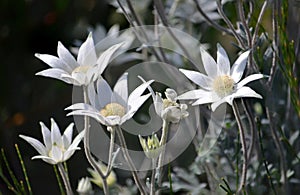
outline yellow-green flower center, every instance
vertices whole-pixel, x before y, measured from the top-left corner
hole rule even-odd
[[[218,96],[223,97],[231,93],[233,90],[235,82],[234,81],[230,76],[226,75],[224,75],[216,77],[214,81],[213,82],[213,86],[212,86],[214,91],[216,92]]]
[[[117,103],[111,103],[107,104],[101,111],[100,109],[100,114],[105,117],[110,116],[120,116],[120,117],[124,116],[126,112],[125,108],[121,105]]]
[[[89,65],[80,65],[82,66],[78,66],[78,67],[74,69],[72,73],[87,73],[87,71],[92,67]]]
[[[63,154],[66,150],[64,147],[64,146],[59,145],[55,142],[54,141],[53,146],[57,146],[62,152]],[[48,155],[51,159],[53,156],[53,154],[52,147],[48,153]]]
[[[164,109],[171,106],[176,106],[179,105],[175,102],[168,99],[163,99],[163,107]]]

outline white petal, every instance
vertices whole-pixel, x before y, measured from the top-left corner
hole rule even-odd
[[[211,104],[211,108],[213,112],[217,109],[216,108],[220,106],[221,104],[226,102],[226,97],[221,99],[220,100],[215,102]]]
[[[66,129],[63,134],[63,144],[65,148],[68,148],[70,145],[72,141],[73,130],[74,124],[75,123],[71,123]]]
[[[63,142],[62,144],[62,139],[59,127],[58,127],[56,122],[55,122],[53,118],[51,118],[51,136],[52,146],[55,145],[56,145],[62,146]]]
[[[66,161],[74,154],[76,150],[80,150],[80,148],[78,147],[73,148],[71,151],[71,149],[66,151],[66,152],[63,153],[63,156],[62,161]]]
[[[194,71],[182,69],[179,69],[185,76],[196,84],[203,88],[207,90],[211,90],[211,86],[212,80],[207,76],[201,73]]]
[[[207,95],[203,96],[193,103],[192,106],[203,104],[205,104],[215,102],[219,100],[221,98],[219,98],[213,93],[207,93]]]
[[[236,87],[238,89],[242,87],[248,83],[255,80],[260,79],[266,77],[262,74],[253,74],[251,75],[250,75],[239,82]]]
[[[87,93],[89,102],[87,102],[97,108],[100,108],[100,106],[98,102],[98,98],[97,97],[95,88],[94,83],[90,83],[87,87]]]
[[[180,100],[186,100],[197,99],[202,98],[206,96],[211,94],[211,92],[210,91],[206,91],[201,89],[196,89],[198,90],[194,90],[188,91],[180,95],[175,99]]]
[[[93,118],[102,124],[104,124],[105,126],[106,122],[105,117],[104,117],[100,114],[98,113],[100,112],[96,112],[85,110],[78,110],[71,112],[66,115],[68,116],[73,115],[88,116]]]
[[[53,146],[52,149],[52,159],[57,162],[61,162],[63,159],[63,154],[61,149],[57,146]]]
[[[156,93],[155,97],[154,95],[155,99],[153,99],[155,110],[157,114],[157,115],[161,116],[161,112],[163,111],[163,98],[162,100],[161,95],[160,93]]]
[[[210,54],[207,54],[209,53],[202,49],[199,51],[201,51],[201,55],[204,68],[207,74],[210,78],[215,78],[217,75],[218,68],[216,63],[215,61]]]
[[[47,154],[45,146],[39,141],[36,139],[29,137],[30,136],[19,135],[19,137],[20,137],[26,141],[37,150],[38,153],[42,155],[46,155]]]
[[[47,128],[43,122],[40,122],[41,129],[43,137],[43,140],[45,145],[47,149],[50,149],[52,146],[51,137],[51,133],[49,129]]]
[[[68,66],[62,61],[58,58],[58,57],[46,54],[42,54],[36,53],[35,56],[36,57],[38,58],[53,68],[56,68],[61,69],[69,73],[71,73],[72,69]]]
[[[244,72],[245,68],[248,58],[250,51],[245,51],[247,52],[242,53],[235,62],[232,67],[231,70],[230,74],[233,79],[234,79],[235,83],[238,83],[240,80]]]
[[[253,97],[257,98],[262,99],[262,96],[257,93],[249,87],[243,86],[245,87],[242,87],[236,91],[236,92],[231,95],[234,98],[249,97]]]
[[[97,111],[97,109],[96,109],[90,105],[89,104],[81,103],[76,103],[64,109],[67,110],[84,110]]]
[[[230,62],[227,54],[223,47],[218,43],[217,46],[218,49],[217,54],[217,62],[218,70],[220,75],[229,75],[230,73]]]
[[[97,63],[99,67],[98,73],[99,75],[102,74],[105,69],[110,61],[110,60],[112,56],[116,51],[118,49],[124,44],[122,43],[120,43],[112,46],[101,54],[101,56],[97,59]]]
[[[126,71],[118,80],[114,87],[113,92],[114,90],[115,99],[116,97],[117,102],[121,103],[121,105],[126,106],[127,101],[128,97],[128,82],[127,80],[128,74]]]
[[[70,149],[71,150],[75,149],[81,141],[83,138],[85,134],[85,131],[81,131],[74,139],[72,143],[69,147],[68,150]]]
[[[90,33],[87,38],[85,42],[81,45],[79,49],[78,54],[77,60],[80,65],[87,65],[92,66],[96,64],[97,58],[95,51],[95,48],[92,36],[92,34]]]
[[[36,75],[41,76],[49,77],[61,80],[69,84],[72,84],[72,80],[71,82],[69,78],[62,77],[62,75],[65,75],[70,74],[65,71],[61,69],[55,68],[52,68],[48,69],[41,71],[37,73],[36,74]]]
[[[78,86],[82,86],[83,84],[83,82],[79,80],[78,81],[76,77],[72,77],[71,75],[67,74],[61,74],[61,78],[66,80],[73,84],[74,85]],[[74,73],[73,74],[74,76]]]
[[[57,164],[58,162],[57,163],[54,159],[47,156],[39,155],[32,157],[32,159],[41,159],[46,162],[53,165]]]
[[[147,82],[142,84],[139,86],[133,91],[131,93],[128,98],[128,104],[130,107],[134,106],[135,102],[144,92],[153,81],[154,83],[154,80],[149,80],[151,81],[147,81]]]
[[[97,89],[98,101],[101,107],[102,108],[113,101],[113,93],[110,86],[109,85],[103,78],[99,78],[97,82]]]
[[[65,64],[66,65],[68,66],[71,71],[73,71],[76,67],[80,66],[79,65],[73,56],[64,46],[61,42],[58,42],[57,52],[59,57]]]
[[[138,97],[140,98],[135,99],[134,104],[132,104],[129,106],[129,110],[128,113],[127,113],[123,116],[121,120],[121,124],[133,117],[133,116],[136,112],[142,105],[151,95],[150,93],[145,95]]]

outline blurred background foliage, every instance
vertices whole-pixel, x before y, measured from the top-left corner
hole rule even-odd
[[[50,125],[49,118],[53,116],[63,130],[72,121],[72,117],[66,117],[65,107],[71,104],[72,98],[72,86],[57,80],[35,76],[36,72],[44,69],[48,66],[35,58],[33,53],[44,53],[56,55],[57,42],[61,41],[66,47],[76,46],[76,40],[85,40],[88,33],[88,28],[95,28],[99,23],[107,29],[117,23],[123,28],[128,27],[128,23],[121,14],[116,13],[116,9],[105,1],[88,0],[0,0],[0,84],[2,92],[0,96],[0,147],[4,149],[10,163],[17,175],[22,178],[19,162],[13,144],[18,143],[26,165],[34,194],[58,194],[59,190],[52,167],[41,161],[37,160],[31,161],[31,157],[37,152],[17,136],[21,133],[41,139],[39,121],[43,121],[46,125]],[[233,39],[211,28],[205,23],[195,25],[197,30],[202,36],[196,35],[203,43],[209,43],[212,48],[210,52],[214,55],[216,42],[220,42],[230,54],[234,54]],[[294,44],[299,47],[299,8],[296,0],[289,0],[290,4],[288,11],[287,35],[289,40],[295,40]],[[69,162],[72,185],[76,186],[79,178],[88,175],[86,170],[88,166],[83,153],[76,153]],[[235,4],[225,5],[226,14],[233,22],[237,21]],[[271,31],[271,11],[267,11],[262,24],[267,33]],[[260,10],[258,5],[254,10],[253,16],[257,16]],[[299,78],[299,67],[292,72]],[[283,90],[278,82],[276,94]],[[151,17],[147,17],[145,23],[152,24]],[[0,189],[7,188],[0,179]],[[149,14],[152,9],[151,2],[147,8]],[[269,65],[260,64],[261,69]],[[232,62],[236,55],[230,55]],[[295,110],[289,114],[296,115]],[[299,62],[299,55],[295,56]]]

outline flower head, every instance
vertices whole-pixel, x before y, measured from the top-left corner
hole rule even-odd
[[[266,77],[262,74],[254,74],[247,77],[241,80],[248,59],[249,51],[242,53],[234,63],[230,70],[230,62],[226,52],[221,45],[218,44],[217,62],[205,51],[201,50],[201,55],[205,71],[206,71],[207,75],[194,71],[189,70],[181,69],[180,70],[184,75],[196,84],[200,86],[203,89],[192,90],[185,93],[177,97],[177,99],[198,99],[192,104],[195,105],[204,104],[208,103],[212,103],[211,107],[213,112],[219,105],[225,102],[232,104],[234,98],[249,97],[262,98],[262,96],[258,94],[250,88],[245,86],[249,82]]]
[[[77,189],[76,191],[81,195],[86,195],[93,194],[91,180],[90,182],[90,178],[86,177],[85,178],[81,178],[79,182],[78,183]]]
[[[160,145],[159,140],[156,134],[153,134],[151,137],[149,136],[146,141],[146,139],[143,139],[139,134],[139,140],[142,147],[146,156],[149,158],[151,158],[155,159],[160,155],[162,148]]]
[[[80,47],[78,52],[77,61],[73,56],[63,45],[61,42],[58,42],[57,53],[58,53],[58,57],[46,54],[35,54],[35,56],[52,67],[37,73],[36,75],[39,75],[58,79],[63,81],[67,83],[79,86],[86,85],[96,80],[102,73],[108,64],[110,59],[115,52],[123,43],[117,44],[112,46],[100,55],[98,59],[95,50],[94,42],[92,38],[91,32],[88,37],[84,43]]]
[[[102,188],[103,186],[103,182],[101,177],[98,172],[90,168],[88,168],[88,172],[91,174],[92,178],[89,180],[98,186]],[[115,175],[114,171],[111,171],[107,178],[107,184],[109,187],[114,185],[116,183],[117,179],[116,174]],[[97,165],[103,173],[107,171],[107,166],[106,166],[102,163],[99,161],[98,163],[97,161]]]
[[[63,135],[61,135],[60,130],[55,121],[51,118],[51,131],[43,124],[45,123],[40,122],[42,134],[45,146],[39,141],[33,138],[27,136],[19,135],[19,136],[33,146],[37,150],[40,155],[32,157],[32,159],[41,159],[50,164],[55,164],[66,161],[73,155],[75,151],[80,149],[78,145],[83,137],[84,135],[84,131],[80,132],[75,138],[72,143],[72,139],[73,129],[74,123],[71,123],[65,130]]]
[[[93,84],[88,86],[88,92],[89,98],[91,105],[81,103],[75,104],[65,109],[69,110],[76,110],[67,115],[86,115],[94,118],[102,124],[108,126],[122,125],[123,123],[131,118],[145,101],[149,98],[150,94],[142,95],[147,88],[153,81],[153,80],[144,83],[139,86],[128,96],[128,85],[127,81],[128,73],[124,73],[117,82],[112,90],[108,83],[102,78],[98,79],[97,83],[97,87],[96,91]]]

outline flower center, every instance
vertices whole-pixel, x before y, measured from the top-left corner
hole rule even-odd
[[[63,154],[66,150],[63,146],[59,145],[55,142],[54,141],[53,146],[57,146],[62,152]],[[52,148],[51,148],[48,154],[48,155],[51,159],[53,156]]]
[[[163,107],[164,109],[171,106],[177,106],[178,104],[174,101],[167,99],[163,99]]]
[[[216,92],[218,96],[223,97],[224,97],[229,94],[233,91],[233,88],[235,83],[233,79],[230,76],[226,75],[222,75],[224,76],[220,76],[216,77],[214,81],[213,82],[213,88],[215,92]]]
[[[72,73],[87,73],[87,71],[92,67],[89,65],[80,65],[82,66],[78,66],[78,67],[74,69]]]
[[[121,117],[125,115],[125,108],[121,105],[117,103],[110,103],[108,104],[104,107],[104,108],[100,110],[100,114],[105,117],[110,116],[119,116]]]

